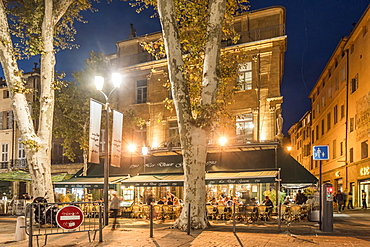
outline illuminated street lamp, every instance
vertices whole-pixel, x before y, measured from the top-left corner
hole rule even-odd
[[[104,82],[104,77],[100,76],[95,76],[95,78],[94,82],[97,90],[102,93],[105,99],[106,122],[105,145],[105,150],[104,173],[104,186],[103,190],[104,202],[104,224],[108,226],[108,206],[109,206],[108,202],[109,180],[109,165],[110,167],[109,160],[110,155],[109,144],[109,113],[110,111],[109,100],[111,96],[116,89],[120,87],[121,81],[121,75],[118,73],[113,73],[111,78],[113,83],[114,87],[107,96],[102,90],[103,90]]]
[[[221,146],[225,146],[227,142],[227,138],[225,137],[220,137],[219,140],[219,145]]]
[[[143,172],[145,175],[146,161],[146,155],[147,155],[149,150],[148,147],[144,146],[142,148],[142,152],[144,163]]]

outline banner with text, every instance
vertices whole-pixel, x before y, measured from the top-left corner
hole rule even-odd
[[[113,119],[112,140],[112,144],[111,151],[112,149],[111,158],[111,165],[116,167],[120,167],[121,156],[122,142],[122,136],[123,118],[123,114],[117,111],[113,110]]]
[[[100,163],[99,158],[99,148],[100,136],[101,120],[102,104],[92,99],[90,99],[90,120],[89,141],[89,153],[88,162],[95,163]]]

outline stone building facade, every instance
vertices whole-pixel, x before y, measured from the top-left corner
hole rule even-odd
[[[329,182],[333,184],[336,190],[340,190],[353,195],[355,206],[361,206],[361,191],[370,192],[370,162],[368,142],[370,134],[370,86],[369,82],[370,78],[370,36],[367,32],[370,28],[370,5],[349,35],[341,39],[339,43],[311,92],[309,96],[311,100],[311,142],[312,146],[329,145],[329,159],[320,161],[313,160],[311,151],[309,164],[307,168],[311,173],[319,177],[321,167],[322,182]],[[299,134],[300,128],[295,128],[296,124],[290,128],[291,143],[293,143]],[[301,150],[296,145],[292,145],[295,158],[304,156]]]
[[[245,78],[240,90],[236,90],[233,95],[233,102],[227,110],[232,114],[233,119],[223,119],[228,123],[232,122],[231,127],[216,127],[209,141],[210,145],[216,144],[221,136],[225,136],[231,145],[261,142],[277,141],[278,121],[282,124],[281,111],[281,105],[283,101],[280,90],[284,66],[284,53],[286,49],[285,20],[285,9],[281,7],[272,7],[250,12],[238,17],[235,22],[235,29],[240,33],[241,38],[237,44],[233,45],[225,41],[222,48],[231,52],[242,49],[249,54],[250,60],[244,62],[237,76]],[[166,58],[157,60],[141,48],[140,41],[150,42],[161,38],[161,33],[154,33],[117,42],[117,53],[110,55],[111,62],[124,76],[124,80],[117,94],[119,111],[134,110],[137,116],[145,120],[145,126],[141,129],[124,137],[123,149],[133,142],[137,147],[146,146],[152,150],[179,146],[179,138],[177,134],[177,128],[176,113],[166,108],[165,99],[169,97],[170,93],[164,85],[168,80]],[[229,87],[235,87],[238,82],[235,78],[235,84]]]

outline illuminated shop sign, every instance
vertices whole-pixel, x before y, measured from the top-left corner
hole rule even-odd
[[[365,176],[370,175],[370,167],[364,167],[360,169],[360,174],[361,176]]]

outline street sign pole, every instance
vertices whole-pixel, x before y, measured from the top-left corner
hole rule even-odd
[[[327,145],[320,145],[318,146],[313,146],[313,160],[315,161],[319,161],[319,187],[318,185],[319,191],[319,229],[322,230],[322,206],[323,208],[322,201],[323,197],[322,190],[323,181],[322,180],[322,160],[329,160],[329,146]]]

